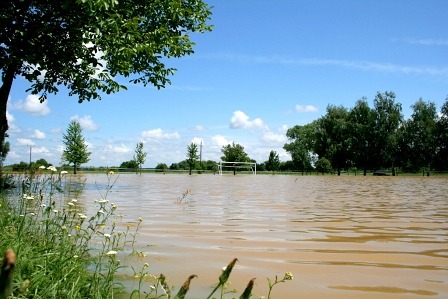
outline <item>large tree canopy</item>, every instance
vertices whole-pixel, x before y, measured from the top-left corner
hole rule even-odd
[[[179,57],[193,53],[193,44],[188,33],[210,31],[212,27],[205,23],[211,17],[210,7],[201,0],[130,0],[126,1],[112,0],[5,0],[0,7],[0,66],[2,74],[2,84],[0,88],[0,143],[7,129],[6,107],[13,80],[18,76],[22,76],[32,83],[29,91],[33,94],[39,94],[41,102],[45,100],[49,94],[58,92],[58,86],[63,85],[69,90],[69,95],[76,95],[80,103],[86,100],[101,99],[101,93],[112,93],[126,88],[115,81],[117,75],[126,76],[135,75],[129,81],[134,83],[151,84],[159,88],[164,87],[170,80],[166,77],[174,73],[174,68],[165,67],[164,58]]]

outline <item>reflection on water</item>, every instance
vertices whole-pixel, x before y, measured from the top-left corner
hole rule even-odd
[[[241,291],[252,277],[258,277],[253,293],[267,296],[267,277],[283,276],[285,272],[293,272],[294,280],[273,288],[273,298],[420,298],[427,296],[434,298],[448,298],[448,178],[424,177],[367,177],[239,175],[216,176],[210,175],[120,175],[107,198],[118,206],[117,213],[123,216],[121,225],[136,222],[139,216],[145,220],[137,238],[136,248],[148,254],[140,263],[149,262],[151,273],[158,274],[163,272],[176,286],[180,286],[190,274],[197,274],[200,278],[193,281],[188,298],[204,298],[211,291],[209,287],[218,281],[220,269],[235,257],[240,260],[231,276],[232,286]],[[104,192],[108,178],[104,175],[86,175],[88,188],[82,197],[88,207],[93,208],[93,200],[100,196],[95,184]],[[192,190],[181,204],[177,201],[186,189]]]

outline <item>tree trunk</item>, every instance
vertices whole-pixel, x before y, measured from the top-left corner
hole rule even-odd
[[[74,164],[74,174],[77,174],[77,164]]]
[[[4,72],[4,77],[2,86],[0,88],[0,148],[2,148],[6,131],[8,130],[8,123],[6,115],[8,97],[10,92],[15,75],[15,65],[10,65]]]
[[[189,175],[193,174],[192,173],[192,167],[190,167],[189,170]]]

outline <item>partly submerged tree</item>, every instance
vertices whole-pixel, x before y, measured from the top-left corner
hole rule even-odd
[[[136,170],[136,172],[139,166],[135,160],[133,158],[132,160],[126,161],[121,163],[119,167],[119,168],[132,169]]]
[[[35,164],[38,166],[36,167],[43,166],[46,168],[51,165],[50,163],[45,160],[47,159],[41,158],[37,160],[36,160]]]
[[[411,162],[412,164],[422,168],[427,167],[427,176],[430,176],[430,167],[437,155],[438,148],[440,147],[437,143],[438,137],[436,128],[438,121],[437,109],[434,102],[424,102],[421,97],[416,103],[411,106],[413,112],[409,120],[406,121],[406,136],[408,143]]]
[[[141,168],[143,164],[144,164],[146,160],[147,152],[145,152],[143,151],[144,143],[142,142],[138,142],[135,149],[135,154],[133,158],[133,159],[136,163],[138,166],[138,170],[140,173],[141,175]]]
[[[10,150],[10,143],[8,142],[4,142],[4,140],[1,144],[0,151],[0,172],[2,171],[3,165],[4,162]],[[4,134],[6,135],[2,138],[8,137],[8,134]]]
[[[187,146],[187,152],[186,156],[187,158],[186,160],[188,164],[189,168],[189,175],[191,175],[193,167],[195,166],[199,158],[198,152],[198,148],[197,144],[193,143],[191,143],[191,144]]]
[[[221,150],[221,152],[225,155],[221,157],[221,160],[225,162],[249,162],[251,160],[248,156],[244,151],[244,147],[239,144],[235,144],[234,141],[232,144],[228,144],[223,146]],[[235,163],[233,166],[232,164],[234,175],[236,174],[236,168],[238,165],[238,163]]]
[[[272,172],[274,175],[275,171],[279,170],[280,164],[279,154],[276,151],[272,150],[271,149],[268,160],[265,162],[265,166],[268,171],[272,171]]]
[[[80,164],[88,163],[89,159],[91,152],[86,151],[88,146],[85,142],[85,140],[82,134],[82,129],[80,123],[76,120],[72,120],[69,125],[65,134],[63,134],[63,142],[65,146],[63,153],[63,159],[70,164],[72,163],[74,166],[74,173],[75,175]]]
[[[374,100],[375,122],[373,130],[374,133],[373,140],[375,150],[371,153],[373,158],[373,165],[374,170],[384,167],[391,167],[392,169],[393,175],[395,175],[395,167],[397,163],[397,154],[398,142],[397,138],[398,130],[403,121],[402,108],[401,104],[395,102],[395,92],[387,92],[383,93],[378,92]]]
[[[126,1],[104,0],[4,0],[0,6],[0,69],[2,73],[2,84],[0,88],[0,140],[2,144],[4,135],[8,128],[6,113],[7,102],[13,81],[18,76],[22,76],[32,84],[29,90],[32,94],[40,94],[41,102],[45,101],[48,95],[57,93],[61,85],[67,88],[70,96],[76,95],[80,103],[86,100],[101,99],[101,93],[113,93],[127,88],[117,83],[116,78],[120,75],[126,77],[134,75],[129,82],[153,85],[162,89],[169,81],[168,76],[173,74],[175,69],[165,66],[166,58],[178,58],[193,53],[194,44],[190,39],[189,33],[211,31],[211,26],[206,24],[211,14],[210,7],[201,0],[170,0],[150,1],[130,0]]]
[[[293,167],[302,171],[302,175],[305,170],[313,168],[311,167],[312,160],[312,154],[313,146],[315,138],[314,130],[316,127],[316,122],[312,122],[312,123],[302,126],[297,125],[292,128],[289,128],[286,133],[286,137],[292,142],[284,144],[283,149],[285,149],[291,156],[293,164]]]
[[[349,112],[348,118],[349,142],[350,145],[348,155],[352,165],[355,165],[363,169],[363,175],[366,176],[368,168],[373,163],[372,159],[376,149],[374,143],[376,114],[375,110],[371,109],[369,106],[366,98],[357,101],[355,105]]]
[[[327,159],[324,157],[320,158],[319,158],[315,164],[315,166],[316,170],[322,173],[322,174],[327,173],[331,171],[332,171],[331,162]]]
[[[167,171],[169,169],[167,165],[164,163],[161,163],[157,164],[156,168],[155,166],[156,171],[160,171],[161,173],[163,170],[164,174],[166,170]]]

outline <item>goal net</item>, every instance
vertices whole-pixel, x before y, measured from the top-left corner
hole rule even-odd
[[[246,168],[250,167],[250,172],[251,170],[252,174],[256,175],[256,163],[252,162],[226,162],[220,161],[218,164],[218,169],[219,175],[222,175],[223,167],[230,168]]]

